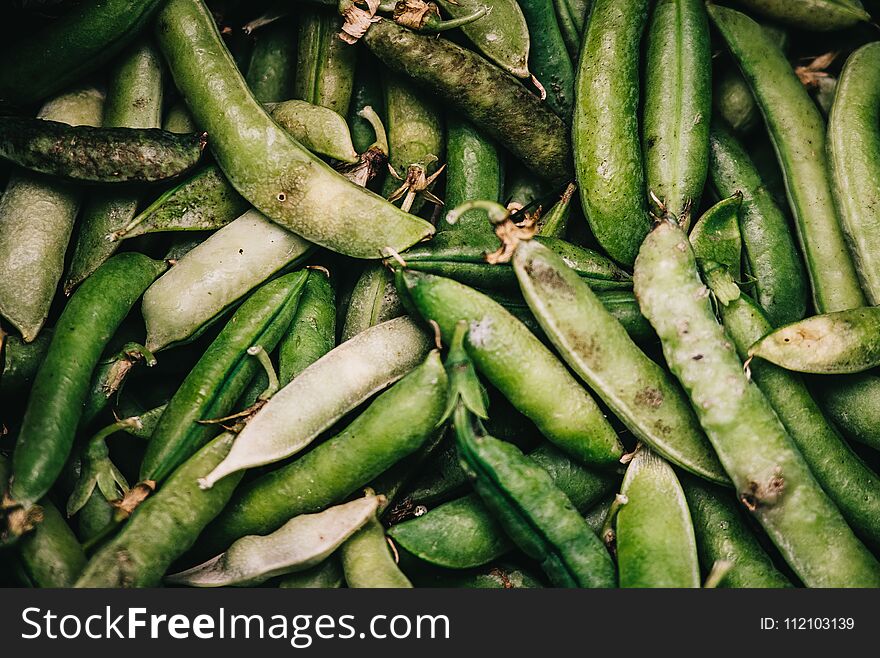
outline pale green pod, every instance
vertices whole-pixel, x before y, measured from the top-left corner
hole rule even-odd
[[[271,117],[293,137],[313,152],[349,163],[357,162],[358,156],[353,146],[349,129],[345,119],[334,110],[301,100],[290,100],[286,102],[267,104]]]
[[[397,565],[390,551],[383,526],[375,516],[341,546],[340,553],[345,580],[348,588],[412,588],[413,585]]]
[[[353,289],[349,302],[341,338],[343,342],[351,338],[366,329],[404,314],[404,309],[390,271],[380,264],[372,264],[367,266]]]

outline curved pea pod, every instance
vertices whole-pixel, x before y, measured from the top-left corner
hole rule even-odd
[[[22,335],[27,343],[34,340],[45,322],[64,267],[64,257],[80,205],[81,193],[67,183],[34,177],[22,172],[13,172],[0,201],[0,312]],[[46,102],[37,117],[74,124],[101,124],[103,94],[94,88],[80,88]]]
[[[539,224],[538,235],[546,237],[564,239],[567,232],[568,222],[571,215],[571,200],[577,188],[573,183],[570,183],[563,192],[558,202],[552,206],[549,212],[539,219]]]
[[[312,242],[347,255],[363,258],[379,258],[388,247],[399,252],[435,232],[430,224],[398,209],[376,195],[353,184],[310,153],[273,121],[251,94],[224,45],[210,14],[201,2],[169,0],[155,22],[157,39],[174,79],[198,125],[211,135],[211,150],[218,164],[234,188],[267,217]],[[346,112],[348,100],[337,112]]]
[[[880,43],[875,42],[864,46],[851,55],[842,71],[829,118],[827,148],[832,180],[832,191],[866,296],[872,305],[880,303],[880,245],[877,237],[880,230],[880,183],[880,135],[877,127],[880,122],[880,82],[877,72],[880,67]]]
[[[224,508],[240,479],[240,475],[231,477],[209,491],[201,491],[196,484],[197,475],[220,462],[228,452],[235,438],[234,434],[228,432],[220,435],[205,446],[172,473],[162,488],[136,508],[125,527],[93,556],[74,586],[78,588],[121,587],[157,587],[169,566],[193,544],[207,523]]]
[[[306,280],[296,313],[287,332],[279,343],[278,366],[278,376],[281,384],[286,385],[305,369],[335,347],[336,323],[335,292],[328,276],[320,270],[310,270]]]
[[[798,78],[776,40],[757,23],[740,12],[711,4],[707,8],[710,16],[723,37],[749,85],[760,107],[783,173],[789,204],[794,216],[812,287],[814,304],[819,312],[828,312],[863,306],[865,302],[833,201],[827,163],[824,119]]]
[[[141,305],[147,331],[147,348],[156,351],[197,336],[204,327],[258,285],[286,267],[294,265],[310,251],[311,245],[298,236],[271,222],[256,210],[250,210],[214,234],[187,253],[162,277],[147,290]]]
[[[850,376],[833,377],[820,377],[813,382],[821,406],[835,424],[849,437],[876,450],[880,450],[880,377],[868,373]]]
[[[645,448],[638,450],[629,465],[621,489],[621,495],[627,498],[616,517],[616,548],[621,587],[632,588],[699,588],[701,583],[694,527],[683,490],[672,468],[662,459]]]
[[[35,531],[22,539],[18,547],[18,556],[30,585],[34,587],[51,588],[71,587],[86,564],[86,557],[82,547],[60,512],[49,500],[44,498],[40,503],[43,513],[43,520]]]
[[[297,140],[313,152],[330,157],[343,162],[352,163],[358,161],[358,156],[353,146],[348,126],[343,116],[328,108],[299,100],[290,100],[267,105],[273,119]]]
[[[464,320],[470,325],[465,347],[478,369],[518,410],[535,423],[545,437],[576,458],[592,465],[610,467],[616,464],[624,451],[619,439],[590,395],[543,344],[520,322],[502,307],[483,294],[449,279],[407,270],[398,270],[397,285],[426,320],[436,321],[445,342],[450,341],[457,322]]]
[[[560,116],[567,119],[571,116],[574,99],[574,70],[553,4],[553,0],[519,0],[518,4],[526,20],[529,34],[537,37],[530,41],[528,62],[533,74],[544,88],[548,105]]]
[[[699,260],[712,261],[725,266],[734,276],[739,276],[741,260],[742,240],[740,229],[740,215],[743,198],[743,194],[738,192],[731,197],[723,200],[705,212],[694,225],[690,233],[689,238],[695,257]]]
[[[446,375],[438,355],[432,352],[423,364],[381,395],[343,431],[289,464],[255,479],[243,486],[227,509],[206,532],[203,541],[205,548],[221,550],[237,538],[249,534],[263,534],[274,531],[293,515],[316,512],[340,501],[422,447],[434,433],[443,413],[447,383]],[[338,370],[331,372],[322,363],[321,372],[341,377],[348,372],[346,355],[353,341],[360,341],[367,332],[338,348],[341,356],[333,355]]]
[[[720,196],[727,197],[740,193],[743,199],[740,214],[740,232],[748,271],[754,282],[757,300],[775,325],[798,320],[806,314],[809,286],[803,263],[785,213],[777,204],[746,151],[730,133],[716,122],[710,132],[710,179]]]
[[[335,589],[345,586],[344,578],[339,560],[331,556],[318,565],[304,571],[287,575],[281,579],[278,586],[282,588],[301,589]]]
[[[355,69],[357,49],[352,48],[338,37],[343,22],[337,12],[329,9],[309,7],[299,10],[298,48],[294,78],[293,98],[331,109],[341,115],[348,111],[351,98]]]
[[[393,279],[392,273],[380,264],[372,264],[367,266],[353,289],[350,299],[341,338],[342,342],[373,326],[400,316],[405,313]]]
[[[727,483],[728,479],[711,446],[702,431],[685,395],[669,374],[644,354],[632,341],[621,324],[607,311],[602,303],[559,257],[537,243],[531,241],[518,244],[513,263],[524,297],[544,330],[564,360],[638,438],[675,463],[696,474],[716,482]]]
[[[748,84],[735,67],[727,66],[720,74],[716,73],[713,84],[712,97],[713,109],[735,135],[742,137],[751,133],[761,121],[760,112]]]
[[[330,508],[318,514],[296,516],[276,531],[266,536],[247,536],[233,543],[227,551],[204,563],[181,572],[166,576],[165,581],[173,584],[200,587],[245,586],[257,585],[275,576],[307,569],[323,561],[374,516],[381,498],[374,496],[367,496],[351,502]]]
[[[340,547],[340,555],[346,584],[350,588],[413,588],[412,584],[397,565],[389,549],[383,526],[375,515]]]
[[[143,291],[166,267],[164,263],[133,252],[112,257],[71,297],[56,324],[46,356],[38,371],[30,394],[13,456],[13,480],[5,505],[11,533],[17,535],[28,530],[33,524],[28,517],[35,508],[36,502],[47,493],[61,473],[73,446],[76,431],[92,375],[106,345]]]
[[[210,487],[228,474],[247,468],[272,463],[299,452],[343,415],[414,368],[425,357],[429,343],[422,330],[411,320],[405,317],[388,321],[367,330],[333,350],[310,366],[274,396],[250,421],[238,436],[235,446],[223,463],[199,480],[202,487]]]
[[[754,360],[750,364],[751,375],[774,409],[821,486],[835,503],[852,528],[874,546],[880,546],[880,478],[858,458],[823,414],[803,383],[796,375],[766,363]],[[740,294],[729,274],[712,264],[708,269],[704,267],[704,276],[719,301],[719,310],[727,333],[734,341],[740,355],[744,358],[752,342],[772,329],[769,322],[757,306],[747,296]]]
[[[880,365],[880,307],[865,307],[810,317],[772,331],[755,342],[748,350],[749,357],[758,357],[788,370],[818,374],[849,374],[861,372]]]
[[[646,180],[648,188],[662,201],[666,211],[673,214],[685,226],[689,225],[691,208],[698,208],[707,174],[709,149],[709,123],[711,115],[712,66],[708,19],[703,0],[661,0],[654,5],[647,32],[647,58],[642,129]]]
[[[513,541],[530,557],[538,561],[550,580],[558,587],[613,587],[617,585],[614,565],[601,540],[591,531],[566,495],[556,486],[548,473],[530,460],[516,447],[485,434],[476,420],[461,403],[454,415],[457,444],[462,461],[474,479],[474,486],[483,501]]]
[[[761,524],[796,574],[809,587],[868,587],[880,582],[880,564],[854,535],[829,497],[823,492],[774,411],[755,384],[749,380],[729,338],[714,317],[706,287],[701,283],[692,252],[682,231],[666,221],[652,231],[641,248],[634,275],[635,292],[644,313],[659,335],[666,360],[691,399],[693,408],[736,489],[739,499]]]
[[[296,25],[290,20],[283,20],[267,26],[257,32],[255,43],[247,69],[246,80],[256,99],[262,102],[281,102],[292,98],[296,69]]]
[[[25,343],[22,338],[12,335],[3,335],[0,330],[0,350],[2,350],[2,360],[0,360],[0,395],[5,401],[26,396],[47,353],[51,339],[51,332],[43,331],[32,343]]]
[[[537,176],[552,182],[562,183],[571,178],[569,135],[562,120],[516,80],[477,55],[446,40],[417,34],[388,20],[380,19],[370,26],[362,40],[372,53],[397,73],[404,74],[436,96],[508,150]]]
[[[140,479],[159,482],[200,447],[214,434],[216,425],[206,425],[199,422],[226,416],[230,411],[260,367],[248,351],[252,346],[261,346],[267,353],[271,353],[291,323],[307,276],[305,272],[296,272],[281,277],[261,287],[241,305],[186,378],[168,404],[148,444],[140,470]]]
[[[870,21],[871,17],[864,9],[860,0],[738,0],[738,3],[766,17],[801,29],[819,31],[839,30],[856,25],[863,21]]]
[[[736,505],[734,496],[728,491],[715,487],[683,474],[681,481],[693,524],[700,561],[707,571],[720,562],[728,563],[729,569],[720,582],[719,587],[738,588],[787,588],[793,585],[775,566],[752,532]]]
[[[435,507],[423,515],[393,526],[387,531],[393,541],[408,553],[425,562],[450,569],[465,569],[489,563],[511,549],[512,545],[504,531],[476,494],[470,494]],[[588,470],[548,444],[543,444],[528,457],[549,473],[555,484],[579,511],[585,512],[613,490],[619,481],[614,475],[602,474]]]

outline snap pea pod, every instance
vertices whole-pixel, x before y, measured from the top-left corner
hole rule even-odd
[[[338,559],[334,556],[330,556],[319,565],[305,571],[288,575],[282,578],[279,583],[279,588],[292,588],[301,589],[305,588],[334,589],[343,587],[345,583],[341,566]]]
[[[704,428],[743,503],[759,521],[797,575],[807,586],[835,586],[868,587],[880,582],[880,564],[854,536],[836,507],[822,490],[766,399],[746,376],[734,348],[713,315],[706,289],[699,279],[696,264],[685,235],[676,226],[664,221],[650,233],[640,251],[635,271],[635,292],[643,312],[660,336],[667,363],[683,385]]]
[[[314,153],[322,154],[343,162],[353,163],[358,160],[345,119],[335,111],[321,106],[298,100],[290,100],[267,106],[273,119],[295,138]]]
[[[530,35],[535,35],[535,39],[531,40],[528,56],[529,67],[546,91],[546,103],[560,116],[566,119],[571,116],[574,99],[574,67],[559,25],[552,0],[517,0],[525,20]]]
[[[865,307],[810,317],[774,330],[767,326],[767,335],[756,336],[754,344],[748,348],[749,356],[766,360],[788,370],[818,374],[849,374],[861,372],[880,365],[880,307]]]
[[[366,107],[370,107],[381,117],[385,116],[384,101],[384,96],[379,76],[381,70],[376,61],[366,55],[359,57],[354,80],[351,102],[347,115],[347,122],[350,128],[352,140],[355,150],[359,153],[363,153],[372,146],[377,137],[371,123],[359,113]]]
[[[581,39],[585,21],[589,10],[586,6],[583,16],[578,16],[571,5],[565,0],[553,0],[554,7],[559,26],[560,32],[572,61],[577,61],[580,53]],[[584,1],[589,5],[589,0]]]
[[[817,378],[812,382],[822,408],[834,423],[838,427],[849,437],[876,450],[880,450],[880,377],[868,373],[859,375]]]
[[[880,546],[880,478],[858,458],[823,414],[803,383],[797,376],[772,365],[753,359],[750,365],[752,377],[774,409],[820,485],[837,506],[852,528],[873,546]],[[725,329],[734,342],[741,358],[745,358],[753,342],[773,329],[759,308],[745,295],[740,293],[730,275],[714,265],[704,266],[706,281],[715,294]]]
[[[43,327],[63,271],[65,254],[80,204],[81,194],[67,183],[34,177],[22,172],[14,172],[10,177],[0,203],[0,312],[22,335],[26,342],[33,341]],[[46,103],[38,114],[40,118],[78,124],[100,125],[102,115],[103,94],[94,88],[81,88],[55,98]]]
[[[632,265],[642,241],[650,227],[645,202],[645,172],[639,133],[639,48],[647,18],[648,0],[594,0],[586,27],[577,73],[573,127],[574,159],[582,206],[594,235],[607,254],[624,265]]]
[[[452,569],[464,569],[483,565],[501,556],[512,548],[512,544],[494,517],[485,506],[477,494],[471,494],[436,507],[423,515],[392,526],[388,531],[389,535],[402,549],[428,563]],[[579,511],[584,512],[613,490],[619,479],[611,475],[597,473],[586,469],[549,445],[545,444],[530,454],[530,458],[547,471],[556,485]]]
[[[733,588],[786,588],[792,586],[788,579],[778,570],[757,540],[736,505],[734,496],[728,491],[717,488],[695,478],[682,474],[681,483],[693,523],[700,560],[706,572],[719,562],[723,561],[731,565],[718,586]]]
[[[471,123],[451,112],[447,117],[447,160],[445,200],[446,208],[454,208],[468,201],[479,199],[501,201],[504,184],[504,163],[497,147],[491,140],[484,137]],[[442,221],[437,226],[438,233],[453,232],[466,234],[468,243],[478,247],[484,245],[489,250],[498,244],[485,210],[473,209],[461,215],[455,225]]]
[[[880,137],[877,126],[880,121],[880,82],[876,74],[880,61],[880,42],[864,45],[850,56],[840,76],[834,101],[829,118],[827,149],[832,181],[832,190],[842,224],[854,258],[856,269],[866,296],[872,306],[880,303],[880,245],[876,240],[880,226],[880,182]]]
[[[298,236],[269,221],[259,211],[251,210],[214,234],[183,256],[167,274],[156,281],[144,295],[142,310],[147,330],[147,348],[154,352],[197,335],[200,330],[255,287],[284,268],[293,265],[309,252],[311,245]]]
[[[365,189],[360,189],[313,156],[278,126],[253,97],[222,42],[211,15],[200,0],[168,0],[156,22],[157,39],[177,85],[197,123],[211,134],[211,151],[227,178],[237,191],[268,217],[312,242],[354,257],[379,258],[387,247],[399,252],[434,232],[430,224],[399,210]],[[346,112],[348,101],[336,111]]]
[[[683,490],[673,470],[667,462],[647,449],[638,450],[629,465],[621,487],[621,493],[627,500],[616,516],[616,544],[620,586],[628,588],[656,588],[660,587],[699,588],[701,583],[694,527]]]
[[[119,54],[148,24],[162,4],[162,0],[88,0],[56,21],[48,22],[35,34],[22,34],[19,39],[6,45],[0,58],[5,63],[0,76],[0,97],[21,104],[32,103],[54,94],[99,68]]]
[[[350,588],[413,588],[412,583],[400,569],[391,555],[383,526],[375,515],[368,522],[341,546],[340,555],[346,584]]]
[[[166,576],[165,581],[174,584],[201,587],[244,586],[256,585],[276,576],[307,569],[324,561],[342,544],[375,516],[381,497],[369,495],[351,502],[332,507],[320,513],[295,516],[275,532],[265,536],[247,536],[236,541],[223,553],[201,564],[181,572]]]
[[[0,331],[0,350],[2,350],[2,367],[0,367],[0,396],[5,400],[10,400],[24,398],[28,393],[35,378],[39,368],[46,356],[51,339],[51,332],[43,331],[32,343],[25,343],[20,337],[12,335],[3,335]]]
[[[166,110],[162,126],[164,130],[175,133],[185,133],[196,132],[197,128],[186,106],[181,102],[177,102]]]
[[[717,73],[713,81],[712,102],[714,111],[736,136],[743,137],[750,134],[757,126],[761,120],[760,112],[748,84],[737,68],[730,66]]]
[[[271,463],[297,453],[344,414],[415,367],[425,355],[428,346],[426,336],[412,320],[405,317],[388,321],[367,330],[333,350],[310,366],[274,396],[250,421],[238,436],[235,446],[223,463],[200,479],[200,486],[209,487],[227,475],[242,469]],[[327,382],[335,383],[334,390],[326,390]]]
[[[37,373],[30,395],[13,457],[14,478],[5,503],[11,535],[20,535],[34,525],[28,515],[34,512],[38,500],[46,494],[60,474],[73,446],[74,437],[92,374],[105,346],[143,291],[167,267],[164,263],[133,252],[112,257],[70,298],[56,325],[45,359]]]
[[[234,434],[226,432],[214,439],[173,472],[164,485],[158,492],[139,505],[121,531],[94,555],[75,584],[79,588],[116,587],[157,587],[169,566],[193,544],[207,523],[223,509],[240,479],[240,474],[230,477],[209,491],[202,491],[195,485],[198,474],[214,467],[228,452],[235,438]]]
[[[113,71],[104,107],[103,128],[122,127],[148,129],[160,127],[163,95],[162,64],[160,54],[150,42],[143,41],[131,50]],[[128,224],[136,213],[140,195],[134,192],[119,192],[95,190],[84,209],[73,244],[73,253],[64,282],[65,293],[69,295],[73,288],[92,273],[118,249],[120,243],[106,239],[108,235]]]
[[[836,30],[854,26],[863,21],[870,21],[871,17],[864,9],[859,0],[738,0],[738,3],[768,18],[802,29],[820,31]]]
[[[380,264],[372,264],[367,266],[353,289],[350,299],[340,341],[344,342],[361,332],[380,323],[399,317],[405,313],[398,293],[394,285],[393,275]]]
[[[279,383],[283,386],[291,381],[305,369],[335,347],[336,326],[335,293],[328,275],[318,270],[310,270],[306,280],[296,313],[287,332],[279,343],[278,370]]]
[[[689,236],[691,246],[698,261],[712,261],[723,265],[737,278],[740,274],[742,241],[739,223],[743,197],[738,191],[732,197],[722,200],[704,213],[694,225]]]
[[[316,512],[340,501],[381,474],[397,462],[418,450],[431,436],[442,416],[447,382],[445,372],[437,354],[432,352],[425,362],[380,396],[343,431],[291,463],[245,484],[224,512],[205,533],[202,542],[206,550],[221,550],[239,537],[250,534],[263,534],[273,531],[293,515]],[[342,354],[349,352],[354,341],[362,342],[364,334],[337,348]],[[347,372],[347,361],[341,361],[338,373]],[[319,359],[319,371],[328,372]],[[308,368],[294,382],[308,374]]]
[[[75,581],[86,564],[86,556],[78,540],[59,511],[48,499],[44,498],[39,502],[43,512],[43,520],[35,531],[22,539],[18,548],[18,557],[31,585],[35,587],[52,588],[70,587]]]
[[[510,264],[491,264],[486,262],[485,253],[491,247],[474,243],[469,235],[461,236],[455,231],[442,233],[429,243],[412,248],[403,254],[407,267],[412,270],[449,277],[464,284],[491,290],[508,290],[516,288],[516,276]],[[631,275],[606,257],[594,251],[557,238],[538,236],[535,241],[544,245],[560,256],[568,266],[586,281],[595,290],[625,290],[631,288]],[[498,242],[496,237],[493,246],[497,246]]]
[[[549,212],[539,220],[539,226],[538,235],[546,237],[564,239],[567,231],[568,222],[571,215],[571,201],[576,190],[576,186],[571,182],[562,194],[559,201],[553,205]]]
[[[787,59],[773,38],[764,31],[759,24],[739,12],[715,5],[708,5],[709,14],[731,51],[758,102],[783,171],[788,199],[796,221],[800,242],[812,288],[814,304],[819,312],[830,312],[863,306],[865,302],[834,206],[827,166],[825,127],[823,118],[793,71]]]
[[[669,374],[645,355],[631,340],[624,329],[576,274],[571,271],[560,257],[534,241],[519,243],[512,261],[524,297],[544,330],[564,360],[591,388],[636,437],[673,462],[694,473],[716,482],[727,483],[728,479],[711,446],[702,431],[685,395]]]
[[[156,129],[118,128],[101,128],[85,125],[72,126],[58,121],[12,117],[0,117],[0,157],[27,170],[79,182],[94,183],[152,183],[177,177],[197,165],[206,142],[205,133],[179,134]]]
[[[538,176],[549,181],[561,183],[571,178],[569,140],[566,128],[561,119],[514,79],[475,54],[448,41],[414,33],[385,19],[381,19],[371,25],[363,39],[370,51],[391,69],[410,78],[416,83],[438,97],[491,138],[503,146]]]
[[[715,121],[710,132],[710,178],[720,197],[729,197],[739,192],[743,198],[739,224],[748,272],[754,280],[756,299],[775,326],[801,319],[806,314],[809,289],[806,273],[785,213],[777,204],[745,150],[727,130]]]
[[[149,443],[140,468],[140,479],[159,482],[204,444],[215,432],[215,425],[200,425],[200,421],[226,416],[260,367],[248,353],[248,349],[259,344],[267,353],[272,352],[290,324],[295,312],[307,274],[301,271],[283,276],[266,284],[249,297],[235,313],[181,385],[168,404]]]
[[[281,102],[293,98],[293,91],[296,68],[296,27],[290,20],[281,20],[258,31],[245,78],[248,85],[256,99],[261,102]]]
[[[337,12],[323,8],[309,7],[298,11],[299,25],[296,67],[293,77],[293,98],[331,109],[340,114],[347,113],[350,104],[356,61],[357,50],[350,47],[338,37],[342,22]]]

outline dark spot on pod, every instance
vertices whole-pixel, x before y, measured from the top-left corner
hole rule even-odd
[[[653,408],[657,408],[663,404],[664,397],[661,391],[652,387],[647,387],[642,389],[636,394],[635,399],[636,404],[642,406],[647,406]]]

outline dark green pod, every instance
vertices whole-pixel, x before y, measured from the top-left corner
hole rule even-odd
[[[336,316],[335,293],[328,275],[319,270],[311,270],[305,283],[296,313],[287,332],[279,343],[278,370],[279,383],[283,386],[293,380],[297,375],[336,346]]]
[[[47,330],[42,332],[32,343],[25,343],[19,336],[7,335],[0,342],[2,350],[2,359],[0,359],[0,398],[7,400],[17,398],[21,399],[27,394],[45,357],[48,350],[51,338],[51,332]]]
[[[281,102],[291,99],[296,69],[296,32],[291,21],[281,20],[259,30],[256,34],[256,39],[247,71],[246,80],[255,98],[261,102]]]
[[[574,68],[558,23],[552,0],[519,0],[519,5],[526,20],[531,38],[529,53],[529,67],[532,73],[543,86],[546,92],[546,102],[559,116],[567,119],[571,114],[574,101]]]
[[[40,503],[43,514],[43,520],[34,532],[24,537],[18,545],[19,559],[31,585],[35,587],[48,588],[57,588],[70,587],[78,577],[86,564],[86,556],[78,540],[59,511],[49,500],[44,498]]]

